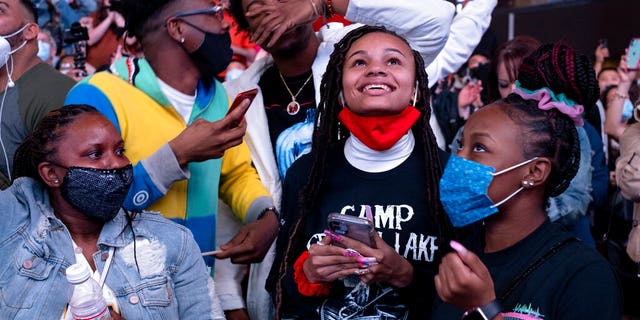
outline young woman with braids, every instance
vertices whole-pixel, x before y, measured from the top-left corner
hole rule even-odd
[[[151,212],[136,215],[121,208],[132,179],[131,164],[124,154],[124,142],[111,122],[94,108],[84,105],[72,105],[51,111],[18,148],[15,156],[14,181],[10,188],[0,193],[0,211],[3,215],[0,225],[0,319],[72,319],[67,306],[71,293],[71,287],[65,277],[66,268],[75,263],[86,264],[94,272],[93,277],[101,282],[113,319],[224,319],[198,246],[189,230]]]
[[[423,319],[428,316],[434,294],[433,277],[441,255],[439,248],[448,229],[448,221],[438,202],[438,180],[441,174],[440,158],[435,138],[429,125],[430,109],[426,75],[422,58],[404,39],[382,27],[364,26],[350,32],[335,46],[321,84],[321,98],[316,119],[311,152],[294,163],[286,176],[282,203],[284,223],[278,238],[276,259],[267,288],[274,292],[278,315],[282,318],[315,319],[320,317],[317,308],[325,319],[373,317],[389,314],[401,319],[408,313],[411,319]],[[361,217],[368,216],[376,228],[375,245],[371,246],[327,230],[327,216],[332,212]]]
[[[433,319],[459,319],[464,312],[462,319],[621,319],[621,295],[616,278],[609,264],[595,251],[576,239],[559,225],[549,221],[546,210],[547,198],[563,193],[577,171],[580,160],[580,145],[576,125],[582,125],[582,105],[597,98],[597,88],[590,85],[594,76],[590,63],[574,63],[585,58],[564,43],[543,45],[522,63],[516,90],[504,99],[488,105],[471,116],[465,127],[457,155],[449,159],[440,183],[441,201],[454,226],[462,226],[484,219],[483,227],[478,237],[466,243],[468,249],[458,242],[449,243],[455,251],[443,257],[435,283],[438,294],[445,303],[435,304]]]

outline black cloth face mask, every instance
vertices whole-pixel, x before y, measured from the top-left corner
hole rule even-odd
[[[229,33],[227,32],[220,34],[208,32],[200,28],[185,20],[182,20],[183,22],[204,34],[204,39],[200,46],[193,52],[189,54],[191,59],[198,69],[202,77],[202,81],[209,84],[212,78],[213,78],[226,69],[232,59],[233,53],[231,46],[231,41]]]
[[[131,164],[115,169],[101,169],[73,166],[68,168],[56,164],[55,165],[68,170],[63,179],[61,186],[61,194],[64,199],[76,209],[86,215],[89,219],[104,223],[113,219],[118,213],[124,202],[127,195],[133,179],[133,169]]]

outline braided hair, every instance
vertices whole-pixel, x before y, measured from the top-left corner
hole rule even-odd
[[[38,169],[39,164],[46,161],[56,161],[55,157],[57,153],[57,146],[56,142],[66,133],[64,129],[82,115],[90,113],[101,114],[95,108],[82,104],[80,105],[69,105],[49,112],[41,121],[38,125],[23,141],[16,151],[14,157],[14,166],[12,174],[14,180],[20,177],[29,177],[42,182]]]
[[[574,122],[566,115],[554,109],[546,111],[538,108],[538,101],[532,100],[525,100],[516,94],[512,93],[502,101],[510,106],[507,110],[507,114],[521,129],[521,133],[524,157],[529,158],[537,156],[548,157],[552,163],[552,170],[547,181],[545,192],[545,197],[553,197],[562,193],[569,185],[578,170],[580,159],[580,141]],[[576,53],[574,49],[562,42],[543,45],[530,56],[525,59],[520,67],[518,79],[521,87],[532,91],[547,87],[556,94],[564,94],[570,99],[586,107],[594,105],[598,98],[598,85],[591,62],[586,56]]]
[[[292,256],[293,248],[298,248],[303,241],[299,236],[299,231],[320,202],[323,179],[327,173],[326,166],[328,162],[326,150],[341,145],[349,135],[349,130],[338,121],[338,114],[343,108],[339,101],[339,95],[342,90],[342,71],[346,55],[353,43],[367,34],[378,32],[392,35],[402,40],[410,47],[407,41],[395,33],[380,26],[362,26],[350,32],[336,44],[332,53],[320,86],[321,96],[316,115],[311,151],[312,165],[308,182],[301,192],[300,197],[300,215],[292,230],[284,256],[284,260],[280,266],[279,278],[276,287],[276,308],[278,317],[282,303],[282,284],[287,268],[296,257]],[[450,223],[439,201],[439,180],[442,172],[442,168],[438,154],[438,147],[432,130],[429,124],[429,120],[431,113],[428,84],[424,62],[419,52],[412,50],[414,56],[416,77],[418,81],[419,98],[414,105],[421,112],[421,116],[411,129],[416,137],[416,147],[421,147],[425,158],[423,162],[427,189],[425,199],[433,215],[432,219],[438,227],[439,236],[447,238],[452,231]]]

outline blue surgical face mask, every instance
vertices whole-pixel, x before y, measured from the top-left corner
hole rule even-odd
[[[495,176],[505,173],[527,164],[537,159],[537,157],[533,158],[495,173],[495,168],[462,158],[453,154],[449,159],[440,182],[440,200],[454,227],[462,227],[483,219],[497,212],[497,207],[504,203],[524,189],[521,187],[504,199],[495,204],[487,195],[489,186]]]
[[[50,58],[51,49],[51,45],[47,42],[42,40],[38,40],[38,49],[37,56],[44,61],[45,61]]]

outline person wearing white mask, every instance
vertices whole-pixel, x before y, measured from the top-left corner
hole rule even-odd
[[[11,173],[13,161],[13,156],[17,147],[25,137],[49,111],[63,105],[66,94],[75,83],[73,80],[63,75],[49,65],[43,62],[37,55],[39,48],[37,39],[39,30],[36,10],[31,1],[27,0],[4,0],[2,6],[4,14],[0,15],[0,189],[4,189],[9,186],[12,177]]]

